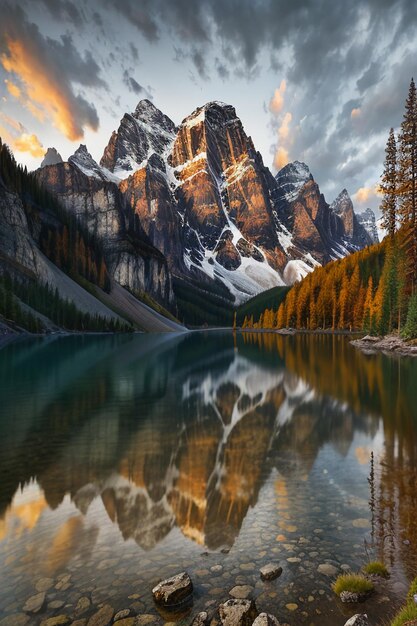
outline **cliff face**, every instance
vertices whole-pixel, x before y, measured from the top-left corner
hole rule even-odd
[[[99,167],[82,146],[67,163],[62,163],[41,168],[37,174],[39,180],[56,195],[66,208],[74,214],[87,228],[89,232],[101,240],[109,272],[116,282],[134,292],[141,292],[145,291],[163,303],[170,303],[173,297],[170,276],[165,259],[161,252],[153,247],[131,209],[125,202],[122,195],[114,181],[101,172]]]
[[[21,200],[18,195],[7,190],[0,182],[0,275],[6,273],[16,278],[21,282],[36,280],[42,284],[48,283],[52,289],[56,289],[61,297],[66,300],[73,301],[79,311],[108,318],[118,319],[117,315],[74,281],[50,261],[39,249],[37,237],[39,233],[39,225],[31,222],[26,214]]]
[[[233,107],[217,102],[212,102],[198,109],[183,121],[179,128],[168,162],[173,171],[176,198],[179,212],[183,219],[186,245],[185,250],[185,260],[189,269],[201,269],[212,278],[220,277],[236,296],[239,290],[248,294],[279,284],[283,284],[281,273],[285,265],[286,256],[279,240],[275,215],[269,187],[272,177],[263,164],[261,156],[255,150],[251,139],[246,135]]]
[[[305,164],[296,161],[287,165],[277,174],[276,179],[279,188],[275,197],[296,245],[309,252],[316,260],[322,264],[369,245],[371,240],[364,228],[360,224],[354,212],[352,201],[347,191],[343,190],[336,200],[330,205],[326,201],[318,186]]]
[[[145,166],[139,169],[126,179],[121,181],[119,187],[126,204],[132,208],[134,215],[138,217],[140,224],[153,246],[160,250],[166,258],[170,269],[181,272],[185,269],[182,252],[183,248],[181,229],[181,222],[170,187],[167,180],[165,163],[154,153]]]
[[[339,216],[343,223],[345,236],[355,245],[360,248],[373,244],[372,238],[359,220],[358,220],[354,210],[352,201],[346,189],[343,189],[342,191],[336,199],[331,205],[332,210]]]

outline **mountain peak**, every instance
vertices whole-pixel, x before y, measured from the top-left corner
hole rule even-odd
[[[276,174],[275,178],[280,189],[280,198],[284,199],[288,202],[291,202],[295,200],[304,184],[308,181],[314,179],[308,167],[305,163],[299,161],[295,161],[287,164]]]
[[[126,113],[121,120],[118,130],[113,132],[101,158],[100,165],[111,172],[115,172],[120,179],[126,178],[131,174],[145,165],[153,153],[161,157],[174,141],[176,128],[174,122],[164,114],[147,98],[139,101],[134,112],[130,114]]]
[[[353,204],[350,196],[346,188],[344,188],[330,206],[333,211],[339,215],[343,213],[349,212],[353,212]]]
[[[136,120],[143,123],[148,124],[154,127],[158,127],[163,132],[173,133],[175,130],[175,123],[159,109],[148,99],[144,99],[139,101],[134,112],[132,113],[132,117]]]
[[[51,165],[55,165],[63,162],[63,160],[61,156],[58,152],[54,147],[50,147],[45,154],[44,158],[42,161],[40,166],[41,168],[47,166]]]
[[[86,145],[81,144],[77,149],[72,156],[69,157],[68,162],[69,163],[79,169],[81,172],[90,177],[103,178],[102,170],[92,156],[88,151]]]
[[[379,239],[378,226],[375,214],[373,210],[368,207],[362,212],[356,215],[358,221],[363,227],[366,231],[370,237],[373,243],[379,243],[380,237]]]

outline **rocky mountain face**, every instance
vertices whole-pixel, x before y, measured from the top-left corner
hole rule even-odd
[[[148,100],[142,100],[132,114],[125,114],[112,136],[98,165],[82,145],[67,162],[47,165],[38,171],[39,178],[103,241],[113,277],[133,290],[147,290],[161,301],[172,302],[171,276],[206,284],[226,286],[237,303],[273,286],[290,284],[304,276],[317,265],[342,256],[371,243],[371,238],[355,216],[350,198],[345,190],[329,207],[306,165],[298,162],[290,163],[274,177],[266,167],[232,106],[219,102],[211,102],[195,110],[178,127]]]
[[[353,245],[362,248],[373,243],[372,239],[355,214],[352,201],[346,189],[343,189],[342,191],[334,201],[330,207],[334,212],[342,220],[344,229],[344,236],[351,241]]]
[[[138,219],[136,219],[130,206],[126,204],[112,174],[98,165],[87,151],[86,147],[81,145],[75,153],[69,158],[67,163],[61,163],[41,168],[37,174],[39,180],[56,195],[63,205],[85,225],[90,233],[102,241],[106,260],[110,273],[116,282],[134,292],[146,292],[162,303],[169,304],[173,297],[170,275],[164,255],[151,244]]]
[[[175,126],[173,122],[153,105],[150,101],[145,99],[139,102],[134,113],[123,115],[118,131],[114,131],[105,150],[100,162],[101,166],[125,179],[127,173],[133,172],[145,164],[152,154],[162,156],[175,138]]]
[[[43,160],[42,159],[41,167],[43,167],[49,165],[55,165],[55,164],[63,162],[63,160],[61,156],[57,151],[55,148],[48,148]]]
[[[0,177],[0,276],[6,273],[25,283],[35,280],[42,284],[48,284],[52,289],[56,289],[63,300],[75,302],[78,310],[91,315],[99,315],[108,319],[116,319],[119,317],[115,313],[69,277],[48,259],[42,252],[39,245],[39,237],[40,231],[37,218],[32,219],[27,215],[21,200],[17,194],[8,190],[2,183]],[[56,216],[44,216],[44,221],[51,220],[57,222]]]
[[[356,215],[358,221],[366,231],[370,237],[373,243],[379,243],[379,239],[378,228],[376,218],[374,212],[369,207],[363,212]]]
[[[276,175],[278,190],[276,198],[282,215],[286,222],[296,244],[303,249],[309,252],[320,264],[324,264],[332,259],[340,257],[370,244],[371,240],[354,213],[353,204],[347,191],[343,190],[336,200],[329,206],[306,165],[297,161],[286,166]]]

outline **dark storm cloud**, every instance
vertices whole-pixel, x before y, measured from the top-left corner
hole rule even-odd
[[[2,17],[2,27],[0,33],[0,41],[1,63],[12,79],[19,82],[22,102],[31,112],[41,118],[51,117],[54,123],[69,139],[77,139],[83,137],[85,125],[97,130],[99,122],[95,106],[74,90],[74,84],[100,88],[107,86],[100,75],[100,68],[88,50],[83,54],[76,48],[70,35],[66,33],[58,40],[43,36],[36,25],[28,21],[26,14],[18,7],[7,4]]]
[[[382,80],[383,76],[382,71],[383,61],[373,61],[362,75],[357,81],[356,84],[359,92],[362,93]]]
[[[132,58],[135,62],[139,61],[139,53],[137,47],[131,42],[130,41],[129,46]]]
[[[148,95],[146,89],[141,85],[130,75],[128,70],[123,71],[123,81],[124,83],[132,93],[142,96]]]
[[[148,41],[153,42],[158,41],[159,35],[158,16],[154,14],[155,5],[153,0],[141,0],[138,2],[135,0],[120,0],[116,3],[111,0],[100,0],[97,4],[118,12],[126,18],[128,22],[135,26],[139,31]]]
[[[78,28],[82,26],[84,22],[84,20],[80,11],[74,3],[69,0],[40,0],[46,7],[54,18],[59,21],[69,22]]]
[[[229,78],[230,74],[229,70],[227,69],[226,64],[221,61],[217,56],[215,60],[215,65],[218,76],[223,80],[225,80]]]
[[[365,175],[377,176],[370,159],[382,153],[385,134],[390,126],[399,124],[410,76],[417,75],[416,52],[417,2],[413,0],[354,0],[344,3],[333,0],[209,0],[192,4],[186,0],[155,0],[141,3],[142,11],[138,27],[149,38],[143,26],[151,24],[155,35],[172,37],[175,46],[177,59],[190,59],[202,79],[206,80],[213,73],[223,79],[234,73],[236,77],[251,80],[263,69],[280,72],[276,85],[271,85],[271,94],[283,77],[288,82],[284,109],[292,114],[290,142],[287,147],[291,158],[308,158],[319,182],[337,186],[340,179],[345,176],[344,185],[354,190],[361,184]],[[132,0],[125,0],[114,8],[128,19],[136,3]],[[275,133],[283,118],[277,118],[272,122]],[[269,67],[264,67],[269,56]]]

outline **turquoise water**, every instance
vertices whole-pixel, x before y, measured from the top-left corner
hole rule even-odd
[[[30,624],[38,624],[49,615],[75,615],[79,597],[86,597],[92,602],[87,617],[104,601],[117,609],[129,607],[161,624],[192,616],[204,607],[213,612],[235,584],[250,584],[259,609],[269,611],[290,624],[341,624],[359,608],[342,606],[330,591],[333,578],[319,572],[318,565],[331,564],[338,574],[349,567],[356,570],[371,557],[383,558],[392,571],[391,581],[365,605],[377,622],[390,615],[404,595],[408,579],[416,575],[417,537],[417,360],[361,355],[342,336],[289,336],[200,332],[187,335],[76,336],[18,341],[0,350],[0,619],[21,615],[27,599],[45,588],[46,602],[42,612],[30,618]],[[185,568],[195,583],[194,604],[186,613],[173,616],[158,613],[150,594],[154,583]],[[270,583],[260,582],[259,567],[271,561],[279,561],[284,571],[279,579]],[[371,452],[374,456],[374,476],[370,490]]]

